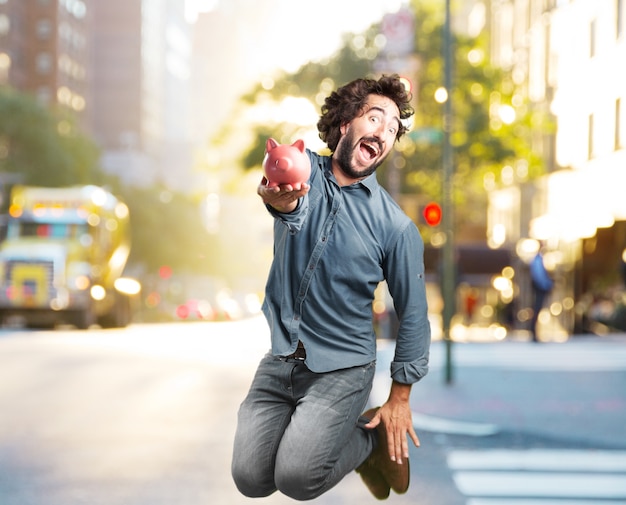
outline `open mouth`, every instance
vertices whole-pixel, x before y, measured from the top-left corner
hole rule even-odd
[[[371,160],[377,157],[380,153],[382,149],[378,143],[373,141],[364,141],[366,140],[360,142],[360,148],[364,155]]]

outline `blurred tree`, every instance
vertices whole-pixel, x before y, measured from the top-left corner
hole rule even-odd
[[[453,85],[451,94],[453,114],[451,140],[453,148],[455,177],[454,182],[455,219],[458,230],[472,224],[483,225],[486,219],[487,189],[504,180],[508,183],[525,181],[541,175],[544,169],[542,159],[532,148],[533,135],[537,132],[548,133],[553,129],[547,116],[530,108],[525,92],[515,85],[510,72],[491,66],[488,56],[488,34],[483,31],[477,38],[457,33],[453,35]],[[417,103],[414,127],[407,140],[400,145],[408,162],[404,171],[402,191],[411,194],[422,194],[437,200],[441,198],[442,184],[442,148],[441,137],[427,133],[443,132],[443,101],[435,99],[444,82],[443,39],[443,21],[441,9],[431,2],[414,2],[417,36],[415,50],[419,60]]]
[[[457,228],[462,229],[473,226],[484,227],[486,219],[487,189],[504,180],[508,183],[529,180],[542,174],[544,170],[541,157],[533,149],[533,139],[551,131],[553,127],[546,114],[532,109],[524,92],[515,85],[510,72],[490,66],[488,55],[488,34],[472,37],[457,33],[453,35],[454,53],[453,116],[452,139],[455,166],[454,195]],[[415,15],[415,52],[406,60],[408,73],[417,61],[416,75],[409,75],[414,85],[416,113],[412,130],[399,144],[400,156],[394,156],[378,170],[380,183],[387,186],[391,179],[389,170],[399,170],[399,183],[393,193],[399,193],[400,200],[440,201],[442,193],[442,103],[435,98],[444,81],[443,40],[444,13],[440,2],[413,0],[411,4]],[[362,34],[345,36],[343,46],[331,59],[307,63],[294,74],[277,76],[273,81],[263,80],[243,98],[241,108],[271,102],[278,103],[287,96],[305,97],[319,110],[325,97],[338,86],[358,77],[378,75],[384,42],[379,26],[375,25]],[[259,167],[263,156],[265,140],[269,135],[284,143],[304,134],[306,128],[292,122],[277,122],[268,118],[267,122],[252,124],[253,133],[250,145],[241,147],[239,164],[246,170]],[[231,131],[240,133],[241,129],[230,125]],[[233,114],[240,126],[240,114]]]
[[[373,26],[361,35],[348,34],[344,36],[344,44],[333,57],[317,62],[310,62],[304,65],[294,74],[280,74],[269,83],[260,83],[241,99],[244,105],[253,106],[261,102],[277,102],[288,96],[306,98],[319,110],[328,94],[341,85],[359,77],[374,76],[373,63],[380,50],[380,39],[377,26]],[[306,131],[315,128],[315,124],[305,125],[287,122],[280,123],[269,121],[265,123],[253,125],[255,139],[248,149],[243,151],[242,166],[247,170],[259,166],[264,154],[265,141],[270,135],[282,143],[290,142],[299,136],[303,136]]]
[[[212,262],[208,259],[213,248],[201,218],[200,204],[195,197],[168,191],[161,187],[140,188],[123,185],[117,178],[104,174],[98,167],[99,152],[94,142],[82,134],[71,117],[59,110],[49,110],[39,104],[31,96],[6,87],[0,89],[0,173],[16,174],[20,183],[43,186],[56,187],[79,184],[95,184],[107,186],[129,206],[131,219],[131,256],[128,263],[141,264],[144,271],[155,272],[164,264],[170,265],[175,273],[189,272],[210,273]]]
[[[213,243],[203,224],[200,211],[200,203],[192,196],[179,193],[157,186],[146,188],[118,186],[115,191],[128,205],[131,219],[132,240],[130,262],[141,264],[147,274],[156,274],[163,265],[168,265],[175,275],[191,272],[199,274],[214,274],[214,263],[212,259]]]
[[[80,132],[72,117],[60,110],[48,110],[30,96],[7,87],[0,87],[0,173],[18,174],[22,183],[45,186],[62,186],[74,184],[102,183],[103,177],[97,166],[99,154],[94,143]]]

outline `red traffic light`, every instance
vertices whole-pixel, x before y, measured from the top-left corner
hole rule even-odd
[[[442,217],[442,210],[439,204],[435,202],[430,202],[424,207],[423,211],[423,215],[425,220],[428,225],[432,226],[436,226],[440,224]]]
[[[169,265],[164,265],[159,268],[158,274],[159,272],[159,277],[163,279],[169,279],[172,275],[172,269]]]

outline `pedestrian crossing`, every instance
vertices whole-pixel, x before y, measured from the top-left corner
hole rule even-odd
[[[466,505],[573,505],[626,504],[626,451],[529,449],[525,450],[499,450],[454,450],[448,454],[447,461],[457,488],[467,499]]]

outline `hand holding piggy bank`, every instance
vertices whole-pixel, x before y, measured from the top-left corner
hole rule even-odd
[[[278,144],[276,140],[269,138],[266,143],[266,153],[263,162],[263,167],[266,179],[268,180],[267,187],[274,187],[285,184],[290,184],[296,189],[300,189],[301,185],[307,182],[310,176],[311,171],[311,167],[309,158],[305,151],[305,146],[303,140],[296,140],[292,145],[282,144]]]

